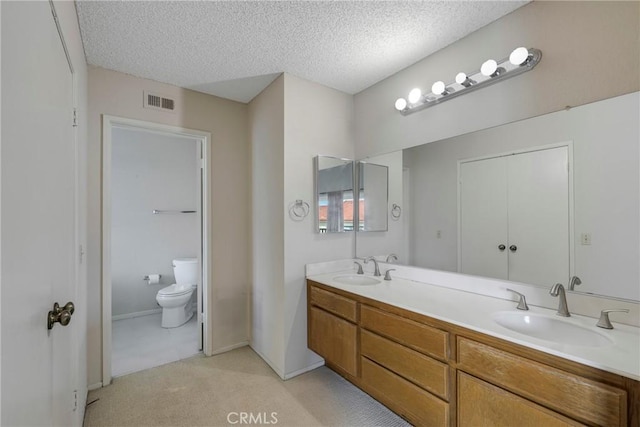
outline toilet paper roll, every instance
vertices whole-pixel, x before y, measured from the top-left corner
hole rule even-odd
[[[147,276],[147,280],[150,285],[157,284],[159,283],[160,279],[160,275],[158,274],[150,274]]]

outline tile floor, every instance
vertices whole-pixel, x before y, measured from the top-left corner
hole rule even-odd
[[[198,348],[198,332],[195,314],[190,321],[180,327],[167,329],[161,327],[161,313],[150,315],[113,321],[112,326],[112,376],[116,377],[143,370],[190,357],[200,352]]]

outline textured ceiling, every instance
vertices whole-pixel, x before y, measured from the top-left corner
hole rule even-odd
[[[527,3],[526,2],[500,1],[224,1],[175,2],[157,1],[123,2],[78,0],[76,4],[81,32],[88,63],[94,65],[243,102],[249,102],[283,71],[352,94],[357,93]]]

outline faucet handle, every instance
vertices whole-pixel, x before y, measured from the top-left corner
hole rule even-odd
[[[397,269],[387,269],[385,273],[384,280],[389,281],[393,280],[392,279],[390,273],[391,271],[395,271]]]
[[[512,292],[519,296],[519,301],[517,307],[517,309],[522,310],[529,310],[529,308],[527,304],[525,295],[521,293],[511,289],[507,288],[507,292],[508,291]]]
[[[610,323],[609,314],[611,312],[622,312],[627,313],[630,311],[627,309],[606,309],[601,311],[601,314],[599,319],[596,325],[598,327],[606,329],[613,329],[613,326],[611,322]]]
[[[555,297],[559,295],[561,291],[564,292],[564,287],[561,283],[557,283],[553,285],[549,292],[550,295]]]
[[[358,267],[357,274],[364,274],[363,268],[361,264],[359,262],[355,261],[354,260],[354,265],[355,263]]]

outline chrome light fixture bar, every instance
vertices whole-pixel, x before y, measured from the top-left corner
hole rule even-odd
[[[430,94],[423,94],[420,88],[413,88],[407,98],[399,98],[395,104],[395,108],[404,116],[444,102],[459,96],[510,78],[531,70],[537,65],[543,55],[539,49],[519,47],[512,52],[509,57],[500,61],[488,60],[483,63],[480,69],[468,75],[462,72],[457,74],[454,82],[446,85],[441,81],[436,82],[432,85]]]

